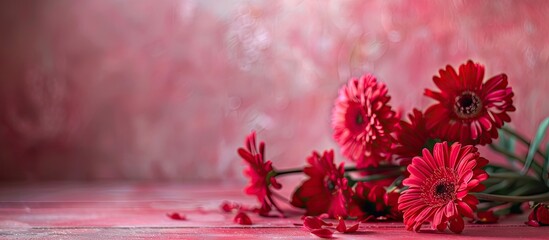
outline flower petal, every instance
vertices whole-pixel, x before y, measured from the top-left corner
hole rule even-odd
[[[251,220],[247,214],[243,212],[239,212],[234,218],[233,221],[241,225],[252,225],[252,221]]]
[[[332,238],[333,236],[333,231],[332,231],[328,229],[313,229],[315,230],[311,230],[311,233],[321,238]]]
[[[177,213],[178,212],[173,212],[175,213],[168,213],[167,216],[172,219],[175,220],[187,220],[187,219],[186,215]]]

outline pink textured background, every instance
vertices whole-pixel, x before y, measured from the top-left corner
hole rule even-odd
[[[426,107],[431,101],[422,96],[424,87],[433,87],[431,77],[447,64],[457,65],[470,58],[487,65],[487,77],[502,72],[507,73],[516,94],[512,125],[531,136],[539,122],[548,115],[549,65],[549,1],[385,1],[311,1],[123,0],[112,1],[102,0],[0,1],[0,180],[95,180],[130,179],[180,180],[232,178],[241,179],[242,162],[234,153],[251,129],[257,130],[259,138],[267,141],[267,153],[278,167],[302,165],[306,156],[314,149],[337,148],[331,137],[330,113],[337,90],[349,77],[371,72],[388,85],[393,106],[408,112],[413,106]]]

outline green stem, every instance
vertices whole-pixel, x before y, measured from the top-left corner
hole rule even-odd
[[[516,132],[508,128],[504,127],[502,127],[501,130],[508,134],[509,134],[515,137],[529,148],[530,148],[531,143],[523,136]],[[535,152],[539,155],[544,159],[547,159],[547,155],[542,152],[539,149]]]
[[[546,193],[534,195],[526,196],[516,196],[498,195],[482,193],[472,193],[472,195],[476,196],[478,199],[497,202],[525,202],[529,201],[540,202],[544,202],[549,201],[549,192],[546,192]]]
[[[400,170],[401,166],[387,165],[381,165],[377,167],[359,168],[353,166],[351,167],[345,167],[345,172],[366,171],[374,171],[372,172],[391,170]],[[302,173],[304,169],[305,168],[296,168],[294,169],[289,169],[276,171],[274,176],[278,176],[296,173]]]
[[[505,166],[493,164],[489,163],[491,164],[486,165],[485,169],[500,169],[505,170],[509,172],[516,172],[519,170]]]
[[[520,162],[524,165],[525,164],[525,160],[504,149],[494,144],[489,144],[489,147],[493,150],[502,154],[507,157]],[[539,175],[541,174],[542,168],[538,163],[534,161],[533,164],[534,171]]]
[[[506,179],[504,180],[499,182],[486,188],[483,192],[484,193],[492,193],[508,187],[511,185],[510,181]],[[486,181],[485,184],[486,186]]]
[[[287,175],[288,174],[299,173],[303,172],[303,169],[301,168],[299,169],[292,169],[277,171],[276,172],[274,175],[275,176]]]
[[[401,175],[393,181],[389,187],[387,187],[387,192],[391,192],[395,190],[401,183],[402,185],[402,181],[405,179],[404,175]]]
[[[489,178],[494,179],[500,179],[507,180],[511,179],[518,180],[528,180],[537,182],[537,179],[534,178],[530,176],[521,175],[516,173],[508,172],[504,172],[500,173],[489,173]]]
[[[402,173],[399,171],[388,172],[390,173],[370,175],[363,178],[356,179],[352,179],[357,182],[365,182],[379,180],[400,176]]]

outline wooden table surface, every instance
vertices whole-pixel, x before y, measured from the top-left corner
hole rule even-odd
[[[225,200],[233,201],[245,204],[254,204],[254,198],[244,195],[241,185],[137,183],[96,183],[92,184],[72,183],[43,183],[39,184],[0,184],[0,238],[5,239],[184,239],[215,239],[219,238],[240,239],[319,239],[293,223],[302,223],[298,214],[285,218],[264,218],[250,213],[254,225],[246,226],[233,223],[234,213],[225,213],[220,210],[220,204]],[[402,223],[362,223],[359,230],[356,234],[334,234],[335,239],[438,239],[504,238],[513,239],[549,239],[549,227],[535,228],[526,226],[523,222],[526,216],[515,216],[490,225],[467,225],[463,233],[458,235],[448,233],[443,234],[427,230],[417,233],[405,231]],[[172,212],[178,212],[186,215],[188,219],[184,221],[172,220],[165,215]]]

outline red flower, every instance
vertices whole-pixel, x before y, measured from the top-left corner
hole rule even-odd
[[[387,94],[387,88],[383,83],[377,82],[376,78],[371,75],[365,75],[358,79],[354,78],[350,79],[348,83],[339,90],[339,95],[335,103],[335,107],[333,111],[332,124],[334,131],[334,138],[342,148],[343,155],[356,162],[358,167],[377,166],[381,160],[388,160],[390,156],[390,149],[394,139],[390,134],[394,131],[398,120],[395,113],[388,104],[390,98]]]
[[[533,209],[528,218],[529,221],[525,224],[535,227],[545,226],[549,226],[549,212],[548,205],[547,205],[543,203],[538,203],[540,204],[535,205]]]
[[[355,193],[353,197],[354,202],[352,215],[364,220],[377,220],[381,221],[386,220],[402,220],[402,215],[398,210],[398,199],[400,194],[396,192],[387,193],[385,187],[378,185],[370,186],[363,182],[358,182],[355,188]]]
[[[323,152],[322,157],[315,151],[307,160],[310,166],[304,168],[304,173],[310,177],[293,193],[291,204],[298,207],[307,209],[306,215],[318,215],[326,213],[332,218],[347,217],[352,194],[352,189],[348,186],[347,181],[344,175],[344,165],[342,162],[337,168],[334,162],[334,155],[333,150]]]
[[[249,186],[244,190],[248,194],[257,196],[258,201],[262,204],[258,211],[260,215],[268,215],[274,205],[276,210],[282,213],[282,211],[276,204],[272,198],[270,186],[276,189],[280,189],[282,186],[277,182],[275,177],[276,173],[273,168],[271,161],[265,161],[265,144],[260,141],[259,148],[259,152],[256,145],[255,132],[253,132],[246,138],[246,149],[240,148],[238,149],[238,153],[248,164],[248,168],[244,169],[244,174],[250,177],[251,181]]]
[[[464,227],[464,221],[462,216],[474,218],[473,214],[479,201],[469,193],[483,190],[484,186],[480,183],[487,179],[488,175],[482,169],[489,161],[479,156],[478,150],[472,146],[464,146],[455,142],[450,148],[446,142],[435,144],[432,155],[427,149],[423,149],[423,156],[414,158],[408,168],[411,175],[402,183],[409,188],[402,193],[398,201],[399,209],[404,212],[404,222],[408,230],[418,231],[425,222],[430,222],[432,229],[443,231],[448,227],[452,232],[461,233]]]
[[[396,156],[397,161],[401,166],[405,166],[411,163],[412,158],[421,155],[423,149],[427,148],[431,150],[435,143],[439,141],[426,129],[426,122],[422,112],[414,108],[412,113],[408,115],[410,123],[401,120],[396,133],[397,144],[393,147],[393,152]]]
[[[497,129],[502,127],[505,122],[510,122],[509,112],[516,111],[512,101],[513,93],[511,87],[508,87],[507,75],[503,74],[492,77],[483,84],[484,72],[484,66],[469,60],[466,64],[462,64],[459,69],[459,74],[449,65],[443,70],[439,71],[440,76],[432,77],[435,83],[442,92],[435,92],[427,89],[424,94],[440,102],[428,108],[425,113],[427,121],[427,128],[436,130],[437,134],[442,136],[449,141],[458,141],[464,144],[469,144],[473,145],[478,144],[483,145],[491,143],[493,138],[497,138],[498,134]]]

